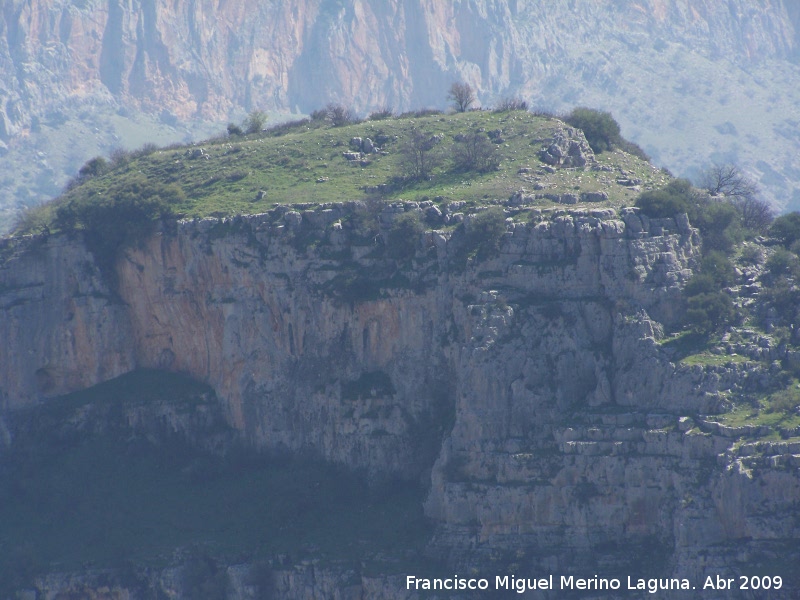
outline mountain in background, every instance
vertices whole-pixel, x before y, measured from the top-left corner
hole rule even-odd
[[[779,210],[800,209],[800,4],[791,0],[557,0],[547,3],[519,0],[474,0],[446,3],[423,0],[389,0],[378,3],[350,0],[243,1],[225,4],[203,0],[176,3],[154,0],[5,0],[0,19],[0,228],[7,229],[18,210],[55,195],[89,157],[120,147],[188,141],[224,131],[224,123],[257,108],[272,113],[307,113],[329,102],[342,103],[363,114],[386,107],[399,111],[426,106],[443,107],[450,83],[461,79],[476,89],[482,106],[491,106],[503,97],[521,97],[534,107],[558,112],[583,104],[610,111],[621,124],[625,137],[639,143],[658,164],[687,177],[712,162],[736,162],[761,186],[765,197]]]

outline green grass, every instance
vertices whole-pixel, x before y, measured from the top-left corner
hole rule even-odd
[[[99,403],[147,403],[162,400],[192,402],[205,387],[181,377],[149,372],[125,377],[50,403],[56,431],[47,436],[40,422],[31,431],[33,439],[20,439],[0,459],[0,584],[15,573],[52,569],[77,569],[89,564],[99,567],[119,566],[127,562],[162,565],[169,562],[178,548],[201,547],[213,555],[234,561],[288,554],[294,559],[313,558],[355,564],[377,555],[401,560],[405,555],[419,555],[430,533],[422,512],[422,489],[408,483],[371,488],[358,475],[319,461],[294,458],[267,458],[241,450],[222,457],[194,448],[178,437],[154,438],[117,430],[95,433],[80,429],[64,436],[63,420]]]
[[[679,362],[686,365],[718,366],[725,365],[732,363],[737,364],[746,362],[750,359],[741,355],[713,354],[709,352],[701,352],[683,357]]]
[[[104,195],[114,184],[118,185],[142,173],[148,178],[176,184],[186,193],[187,201],[174,208],[187,218],[264,212],[275,203],[326,202],[364,199],[378,194],[367,188],[388,184],[389,188],[381,193],[386,199],[420,200],[424,199],[459,200],[478,203],[490,199],[505,199],[521,188],[532,190],[535,177],[544,188],[541,193],[575,193],[604,190],[610,193],[609,205],[631,205],[637,193],[615,183],[616,172],[560,170],[550,174],[536,171],[541,165],[537,152],[559,126],[559,122],[520,111],[497,113],[478,112],[370,121],[338,128],[314,123],[281,129],[283,134],[216,139],[193,146],[158,150],[146,156],[139,157],[66,193],[63,200],[81,196]],[[500,159],[500,170],[487,173],[453,171],[447,159],[454,135],[477,130],[501,130],[503,142],[495,147]],[[446,159],[429,181],[400,182],[399,149],[412,127],[444,137],[440,146]],[[644,181],[644,185],[661,185],[665,176],[649,164],[619,151],[598,155],[599,163],[625,168]],[[381,135],[390,140],[383,145],[388,155],[371,154],[367,167],[345,160],[342,153],[350,150],[349,141],[354,137],[378,139]],[[200,147],[209,158],[189,158],[189,152]],[[52,218],[52,208],[45,207],[38,215],[46,222]],[[256,193],[266,191],[263,200],[255,201]],[[517,173],[521,167],[531,168],[531,173]],[[551,205],[551,201],[541,201],[541,205]]]
[[[718,420],[728,426],[735,427],[746,425],[767,426],[777,429],[792,429],[800,426],[800,415],[796,409],[800,404],[800,383],[794,378],[788,386],[757,400],[751,404],[739,404],[732,411],[716,416]]]

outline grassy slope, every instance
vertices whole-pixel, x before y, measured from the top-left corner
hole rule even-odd
[[[616,206],[633,204],[636,192],[615,183],[620,168],[643,180],[643,187],[663,185],[668,177],[649,164],[620,151],[598,155],[599,163],[615,167],[615,172],[560,170],[555,173],[536,172],[540,162],[538,152],[561,122],[518,111],[504,113],[474,112],[368,121],[342,127],[314,124],[297,127],[279,136],[267,135],[213,140],[190,147],[163,149],[132,161],[65,194],[66,199],[79,194],[103,194],[112,182],[123,182],[139,173],[182,187],[188,200],[176,209],[184,216],[195,217],[259,213],[276,203],[325,202],[363,199],[376,193],[365,191],[365,187],[391,183],[400,173],[399,148],[413,126],[429,134],[442,134],[443,163],[431,180],[395,185],[384,194],[383,198],[411,200],[429,199],[478,201],[490,199],[505,199],[522,187],[532,192],[535,180],[544,187],[539,193],[560,193],[605,190],[610,194],[609,203]],[[454,135],[479,130],[501,130],[502,143],[497,145],[500,161],[500,170],[485,174],[454,172],[449,157]],[[367,167],[343,158],[352,137],[369,137],[374,140],[386,135],[391,140],[382,146],[388,155],[370,154]],[[199,147],[209,158],[189,158],[189,152]],[[267,192],[262,200],[254,201],[259,190]],[[524,166],[533,170],[528,173],[517,172]],[[542,206],[552,205],[550,201],[542,200]]]

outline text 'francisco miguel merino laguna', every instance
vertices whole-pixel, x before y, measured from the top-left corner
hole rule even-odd
[[[644,579],[627,576],[627,588],[623,587],[623,581],[616,578],[602,578],[598,576],[587,578],[580,578],[572,576],[560,576],[557,581],[553,575],[541,578],[524,578],[506,575],[495,577],[493,589],[515,591],[521,594],[531,590],[618,590],[622,589],[646,591],[650,593],[656,593],[662,590],[685,590],[692,589],[688,579],[667,578],[657,579]],[[463,578],[456,575],[451,578],[419,578],[410,574],[406,579],[406,590],[490,590],[491,579],[481,578]],[[556,583],[560,584],[558,588],[554,587]]]

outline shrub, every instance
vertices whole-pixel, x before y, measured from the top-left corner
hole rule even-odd
[[[378,242],[380,231],[380,225],[379,214],[386,204],[372,197],[363,203],[358,205],[351,218],[350,224],[355,238],[362,241],[374,244]]]
[[[778,248],[767,260],[765,266],[767,271],[772,278],[785,277],[797,277],[800,273],[800,259],[794,254],[782,248]]]
[[[424,108],[412,111],[407,111],[400,114],[398,118],[418,118],[435,115],[443,114],[441,110],[433,108]]]
[[[469,222],[466,237],[468,248],[474,251],[477,259],[481,260],[493,257],[499,252],[501,242],[506,230],[505,213],[501,207],[492,207],[474,215]]]
[[[424,227],[417,212],[405,212],[395,218],[388,233],[388,239],[387,250],[390,257],[402,260],[407,260],[413,257],[416,251],[420,237],[424,231]]]
[[[261,133],[267,120],[267,114],[258,110],[256,110],[249,113],[242,126],[247,134]]]
[[[199,600],[222,600],[226,598],[227,577],[224,569],[219,566],[215,560],[204,552],[193,550],[183,567],[183,587],[188,597]]]
[[[66,190],[71,190],[80,185],[93,178],[98,177],[109,171],[111,167],[105,158],[98,156],[89,160],[79,169],[78,173],[66,186]]]
[[[326,117],[334,127],[342,127],[353,123],[357,121],[355,115],[352,110],[339,104],[328,104],[326,108],[327,113]]]
[[[572,126],[583,130],[585,136],[593,151],[597,154],[611,149],[620,142],[620,127],[610,113],[584,107],[578,107],[565,117],[565,121]]]
[[[143,240],[153,229],[156,221],[173,215],[172,206],[185,199],[182,190],[174,185],[165,185],[140,176],[130,181],[116,184],[101,196],[79,196],[60,205],[56,211],[56,225],[63,230],[84,230],[88,247],[99,261],[113,261],[120,250]]]
[[[712,293],[718,289],[713,277],[710,275],[702,273],[696,273],[687,283],[683,291],[685,298],[701,295],[699,294]]]
[[[237,124],[230,122],[227,126],[227,132],[229,136],[233,137],[242,136],[244,133],[242,129]]]
[[[758,186],[743,174],[740,168],[735,165],[727,164],[723,165],[713,165],[703,170],[698,177],[698,185],[713,195],[723,195],[739,213],[742,226],[756,233],[762,233],[766,231],[773,219],[772,209],[767,202],[757,197],[758,193]]]
[[[764,261],[764,251],[759,246],[751,245],[745,245],[742,249],[739,261],[742,265],[749,266],[754,266],[761,265]]]
[[[311,112],[310,117],[312,122],[328,121],[333,127],[341,127],[359,122],[354,112],[350,109],[340,104],[331,102],[321,109],[317,110]]]
[[[712,202],[694,205],[694,223],[700,230],[703,237],[703,252],[710,250],[720,250],[729,252],[737,242],[742,241],[741,221],[740,214],[732,204],[725,202]]]
[[[735,282],[735,272],[734,267],[727,255],[720,251],[714,250],[710,250],[703,258],[701,262],[701,273],[710,276],[713,280],[716,288],[729,286]]]
[[[302,130],[312,123],[312,119],[297,119],[299,120],[294,120],[276,124],[271,126],[265,130],[266,134],[272,137],[278,137],[297,130]]]
[[[693,188],[687,179],[674,179],[664,188],[641,193],[635,204],[648,216],[654,218],[672,217],[680,213],[687,213],[691,221],[700,231],[703,237],[703,253],[714,250],[730,251],[734,245],[743,238],[740,213],[730,202],[712,200],[706,193]]]
[[[400,160],[401,176],[410,179],[422,180],[430,178],[433,169],[441,163],[441,154],[438,147],[441,141],[441,136],[433,135],[413,128],[406,136],[400,147]]]
[[[620,138],[616,145],[622,150],[645,161],[650,162],[650,156],[637,144],[624,139],[625,138]]]
[[[737,316],[731,297],[721,289],[732,284],[735,278],[734,268],[727,256],[721,252],[713,250],[704,256],[700,266],[700,272],[692,277],[683,290],[683,296],[686,304],[685,323],[697,332],[708,333],[719,329],[726,325]]]
[[[499,165],[499,159],[496,152],[496,147],[483,132],[474,132],[469,134],[460,134],[454,137],[454,144],[452,150],[453,163],[456,170],[486,172],[498,169]]]
[[[772,413],[794,413],[800,405],[800,386],[794,383],[787,388],[776,392],[770,395],[768,399],[768,405],[765,412]]]
[[[787,279],[783,278],[778,278],[771,283],[773,284],[763,288],[759,295],[759,309],[763,316],[777,317],[784,325],[796,324],[800,319],[800,288],[795,285],[791,285]]]
[[[520,98],[505,97],[499,101],[493,112],[497,113],[515,111],[528,111],[528,103]]]
[[[386,107],[376,111],[370,113],[368,119],[372,121],[383,120],[391,118],[395,115],[390,107]]]
[[[769,229],[770,235],[778,240],[787,248],[791,247],[796,241],[800,240],[800,212],[796,211],[776,218]]]
[[[766,201],[756,197],[745,197],[734,201],[735,208],[739,211],[742,225],[745,228],[757,234],[762,234],[767,232],[774,217],[772,208]]]
[[[689,198],[678,190],[667,187],[661,189],[644,192],[636,200],[635,205],[641,209],[644,214],[652,218],[662,218],[673,217],[677,214],[682,213],[688,213],[690,210]]]
[[[721,291],[698,294],[687,299],[686,323],[698,332],[710,333],[722,328],[734,319],[736,315],[736,310],[729,295]]]

